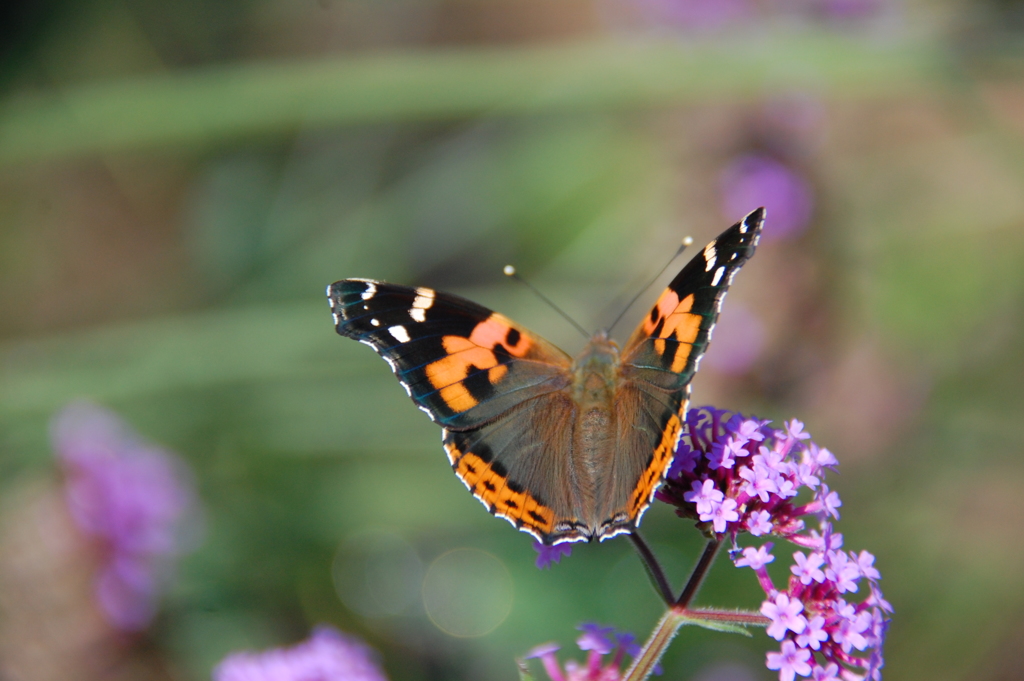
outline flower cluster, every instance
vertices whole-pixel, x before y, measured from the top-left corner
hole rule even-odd
[[[880,679],[883,663],[882,648],[892,608],[882,595],[877,583],[880,576],[874,565],[874,557],[866,551],[857,553],[841,551],[842,536],[832,532],[829,524],[824,522],[822,534],[813,532],[799,537],[811,551],[809,555],[798,551],[794,553],[794,563],[786,589],[779,591],[773,584],[765,566],[774,560],[770,544],[757,548],[749,547],[736,552],[735,565],[754,569],[768,597],[759,610],[770,620],[767,633],[781,643],[781,651],[767,654],[767,668],[779,671],[780,681],[792,681],[796,675],[811,676],[817,681],[836,681],[853,678]],[[860,603],[849,603],[844,596],[857,592],[862,578],[868,582],[868,596]],[[863,674],[852,675],[848,667],[861,670]]]
[[[196,507],[194,486],[184,465],[173,455],[145,442],[113,413],[89,403],[76,403],[67,407],[55,417],[52,426],[53,445],[66,473],[65,493],[71,515],[78,528],[101,544],[103,560],[95,584],[96,596],[101,609],[112,625],[126,631],[140,630],[149,624],[155,614],[157,602],[176,557],[185,549],[190,520],[194,520]]]
[[[773,534],[789,537],[804,529],[803,515],[820,513],[838,518],[839,497],[820,481],[825,468],[837,466],[837,461],[829,451],[810,443],[801,423],[795,420],[787,422],[785,432],[770,428],[766,422],[708,407],[690,409],[686,418],[686,428],[664,483],[657,493],[657,498],[676,507],[678,516],[695,518],[704,531],[734,537],[740,532],[748,532],[754,536]],[[802,487],[814,492],[813,500],[802,504],[794,503]]]
[[[379,666],[374,651],[357,639],[326,625],[316,627],[309,639],[289,648],[278,648],[260,652],[240,652],[227,656],[213,671],[213,681],[311,681],[317,679],[355,681],[388,681]]]
[[[619,681],[623,674],[622,666],[626,656],[635,657],[640,653],[640,648],[632,634],[625,632],[618,632],[612,627],[603,627],[594,623],[586,623],[577,628],[584,633],[577,639],[577,646],[588,654],[586,662],[581,664],[574,660],[570,660],[565,663],[564,668],[560,666],[555,655],[560,648],[559,644],[551,643],[543,644],[532,649],[523,657],[527,659],[540,658],[551,681]],[[654,673],[661,674],[660,668],[656,668]],[[606,655],[612,656],[605,660]]]
[[[734,544],[738,533],[747,532],[754,536],[778,535],[810,552],[796,551],[787,589],[777,590],[765,567],[774,560],[771,543],[732,552],[736,566],[753,568],[768,598],[760,610],[770,621],[767,634],[782,642],[781,651],[768,654],[768,668],[778,670],[780,681],[792,681],[795,675],[812,676],[817,681],[850,677],[848,667],[863,669],[868,679],[879,679],[882,662],[881,648],[891,610],[877,586],[879,575],[870,552],[842,552],[842,535],[833,532],[829,518],[839,519],[840,497],[823,482],[824,473],[838,464],[833,454],[813,443],[799,421],[789,421],[783,430],[772,429],[767,422],[703,406],[687,414],[687,427],[658,498],[676,506],[679,516],[695,518],[704,531],[731,538]],[[848,594],[857,593],[861,579],[868,581],[868,598],[858,604],[847,602]],[[819,518],[821,531],[806,531],[803,516]]]

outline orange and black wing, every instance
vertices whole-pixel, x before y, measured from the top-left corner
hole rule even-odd
[[[568,386],[571,358],[561,350],[503,316],[464,298],[426,288],[405,287],[372,280],[346,279],[330,285],[327,292],[338,333],[368,345],[386,360],[402,385],[416,404],[441,426],[458,429],[472,428],[495,418],[524,401]]]
[[[616,403],[620,459],[613,483],[617,499],[629,494],[625,512],[636,522],[648,506],[670,463],[689,401],[691,380],[707,347],[725,295],[736,273],[753,254],[764,223],[765,212],[762,208],[752,212],[713,240],[681,270],[664,291],[624,347],[622,355],[622,379]]]
[[[338,333],[369,345],[388,362],[398,379],[419,408],[444,427],[443,444],[456,475],[490,511],[546,542],[575,535],[569,492],[556,482],[566,478],[557,472],[559,462],[567,462],[576,407],[565,389],[570,385],[571,358],[556,347],[503,316],[463,298],[425,288],[412,288],[368,280],[350,279],[333,283],[327,290]]]

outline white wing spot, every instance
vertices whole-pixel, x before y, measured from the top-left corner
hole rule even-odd
[[[720,266],[715,272],[712,279],[711,286],[717,286],[721,279],[724,274],[726,268],[724,266]]]
[[[709,243],[704,250],[703,254],[706,261],[706,272],[710,272],[715,265],[717,254],[716,256],[715,241]]]
[[[388,331],[396,340],[402,343],[406,343],[410,341],[410,337],[406,329],[400,325],[389,327]]]
[[[410,317],[414,320],[421,323],[425,321],[425,311],[433,305],[435,297],[435,291],[425,288],[417,288],[415,297],[409,312]]]
[[[429,309],[432,305],[435,297],[435,291],[427,288],[416,288],[416,296],[413,302],[413,308]]]
[[[369,300],[373,298],[377,291],[375,283],[371,281],[366,281],[366,289],[362,292],[361,297],[364,300]]]
[[[371,319],[371,324],[375,327],[376,327],[380,326],[380,322],[378,319],[374,318],[375,319]]]

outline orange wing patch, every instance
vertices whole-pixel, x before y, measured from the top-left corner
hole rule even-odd
[[[654,493],[672,459],[681,429],[681,420],[676,414],[672,414],[664,429],[662,439],[654,451],[651,463],[642,474],[631,497],[629,508],[630,517],[639,522],[639,516],[651,502]],[[684,402],[679,413],[685,413],[686,407]]]
[[[694,302],[694,295],[690,294],[681,300],[673,289],[669,288],[664,291],[649,315],[635,333],[627,347],[632,345],[641,337],[653,337],[654,349],[658,355],[665,355],[667,348],[666,340],[674,340],[691,346],[700,332],[703,316],[691,312]],[[689,353],[676,351],[670,370],[679,374],[685,369]]]
[[[453,412],[462,413],[474,407],[479,403],[462,383],[473,370],[488,370],[488,380],[492,385],[498,383],[508,373],[508,368],[499,357],[499,346],[507,354],[521,359],[531,353],[534,343],[527,335],[522,333],[506,318],[493,312],[490,317],[475,326],[469,337],[451,335],[441,337],[446,356],[425,366],[425,373],[432,386],[439,391],[441,397]]]
[[[491,465],[473,453],[462,453],[453,444],[446,442],[444,446],[457,475],[477,499],[481,501],[493,515],[507,519],[518,528],[527,530],[536,535],[546,535],[551,533],[554,521],[554,511],[543,505],[527,491],[519,489],[502,474],[500,464]]]
[[[690,313],[694,303],[694,295],[690,294],[681,300],[673,289],[667,289],[661,296],[642,326],[644,334],[658,338],[674,338],[685,343],[692,343],[697,337],[703,317],[698,314]]]

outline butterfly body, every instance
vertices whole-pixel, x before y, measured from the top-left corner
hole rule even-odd
[[[548,544],[608,538],[634,530],[671,463],[688,403],[690,381],[707,344],[724,294],[735,272],[752,254],[763,223],[764,211],[759,209],[721,235],[678,274],[622,349],[603,331],[594,334],[575,359],[508,318],[456,295],[369,280],[347,279],[327,288],[338,333],[369,345],[386,360],[416,405],[443,427],[442,442],[455,473],[488,510]]]

